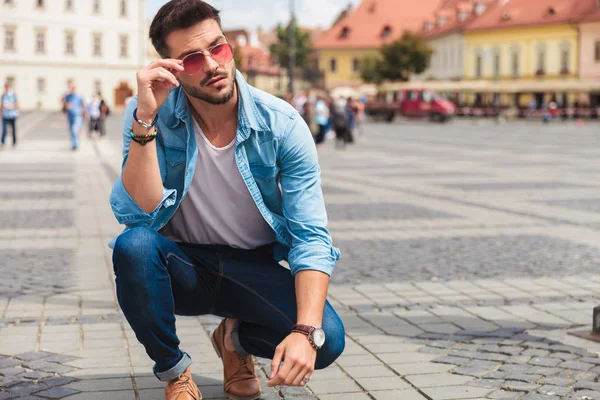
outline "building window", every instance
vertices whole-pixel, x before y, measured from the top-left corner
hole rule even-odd
[[[102,90],[102,84],[100,80],[98,79],[94,81],[94,92],[97,94],[101,94]]]
[[[65,9],[68,11],[73,11],[74,6],[73,1],[74,0],[66,0],[65,3]]]
[[[445,48],[441,51],[442,55],[442,69],[446,69],[448,66],[448,53],[447,53]]]
[[[494,53],[493,58],[493,74],[494,78],[498,78],[500,77],[501,69],[501,60],[500,51],[498,50]]]
[[[94,0],[93,3],[93,13],[95,14],[99,14],[101,11],[101,5],[100,0]]]
[[[120,16],[122,17],[126,17],[127,15],[127,0],[121,0],[120,3]]]
[[[546,52],[544,48],[539,48],[537,54],[537,58],[536,63],[537,61],[536,70],[536,75],[543,75],[545,74],[545,70]]]
[[[15,86],[16,78],[13,76],[7,76],[5,82],[7,84],[14,88],[15,88]]]
[[[352,69],[354,73],[356,73],[360,72],[360,61],[358,58],[354,58],[352,61]]]
[[[128,38],[126,35],[122,35],[120,38],[120,57],[125,58],[129,57],[128,56]]]
[[[388,38],[391,34],[391,27],[389,26],[385,26],[382,32],[382,37],[384,38]]]
[[[37,89],[38,93],[45,93],[46,89],[46,82],[45,78],[38,78],[37,81]]]
[[[100,33],[94,33],[93,36],[93,55],[98,57],[102,56],[102,37]]]
[[[519,75],[519,54],[517,50],[514,50],[512,54],[511,59],[512,76],[514,77],[518,77]]]
[[[340,38],[348,38],[350,31],[351,30],[347,27],[343,27],[343,28],[340,34]]]
[[[337,60],[335,58],[331,58],[333,59],[330,59],[330,72],[336,72],[337,70]]]
[[[43,8],[44,6],[44,0],[36,0],[36,7],[39,8]]]
[[[35,47],[36,53],[40,54],[44,54],[46,52],[45,41],[45,31],[39,30],[36,33],[36,38]]]
[[[600,62],[600,41],[596,41],[595,44],[595,60],[596,62]]]
[[[4,4],[10,6],[14,5],[14,0],[4,0]]]
[[[7,52],[11,52],[15,51],[16,47],[15,38],[16,37],[15,32],[15,28],[13,27],[6,27],[5,29],[4,44],[4,51]]]
[[[568,48],[565,48],[561,49],[561,74],[568,74],[569,72],[569,67],[570,51]]]
[[[65,54],[72,55],[76,54],[75,53],[75,33],[73,32],[66,32],[65,35]]]
[[[482,56],[479,52],[475,54],[475,77],[477,78],[481,78],[482,76]]]

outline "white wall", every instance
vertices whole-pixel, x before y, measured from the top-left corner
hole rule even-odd
[[[421,74],[413,76],[413,80],[423,80],[430,79],[441,80],[462,79],[464,74],[464,51],[465,47],[463,34],[459,33],[452,33],[441,37],[428,40],[428,43],[434,51],[429,68]]]
[[[44,0],[44,8],[36,8],[37,0],[13,0],[14,5],[6,5],[4,0],[0,2],[0,84],[8,77],[13,77],[22,108],[33,109],[39,105],[44,109],[60,109],[59,99],[66,90],[67,82],[70,78],[76,83],[81,94],[88,97],[94,90],[96,80],[100,81],[103,94],[109,105],[114,107],[114,89],[123,81],[128,83],[129,87],[135,90],[135,72],[145,63],[146,37],[143,0],[125,0],[127,5],[127,17],[120,16],[120,0],[100,0],[101,10],[99,14],[93,14],[93,0],[73,0],[74,11],[66,10],[66,0]],[[15,51],[5,51],[5,31],[8,26],[16,29]],[[75,53],[71,55],[65,53],[65,31],[73,31],[75,35]],[[42,54],[36,54],[36,32],[41,29],[45,31],[46,52]],[[93,55],[93,33],[100,33],[102,38],[102,53],[100,57]],[[128,35],[128,57],[120,57],[120,35]],[[38,92],[38,78],[45,78],[46,86],[44,92]]]

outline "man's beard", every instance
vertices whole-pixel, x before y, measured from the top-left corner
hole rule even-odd
[[[223,105],[230,101],[234,95],[234,88],[235,82],[233,78],[230,83],[230,87],[227,87],[225,93],[217,95],[205,92],[201,89],[212,79],[219,76],[223,76],[223,74],[215,73],[206,76],[198,86],[189,85],[182,82],[181,83],[184,90],[188,95],[213,105]],[[235,69],[227,76],[234,76]]]

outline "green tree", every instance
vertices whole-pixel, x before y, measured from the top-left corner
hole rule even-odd
[[[383,82],[383,78],[381,70],[382,61],[379,57],[375,56],[367,56],[361,60],[360,65],[360,71],[361,77],[364,82],[370,83],[374,83],[378,85]]]
[[[392,81],[407,81],[412,74],[422,73],[428,67],[433,51],[422,37],[408,32],[404,32],[401,38],[389,44],[383,45],[380,50],[380,56],[377,58],[367,58],[363,60],[361,70],[361,75],[365,82],[374,83],[380,83],[385,80]]]
[[[277,57],[280,65],[285,68],[289,68],[290,61],[289,58],[289,35],[290,23],[286,26],[278,25],[276,30],[278,41],[270,46],[271,54]],[[308,67],[309,61],[309,56],[312,52],[312,46],[309,32],[304,32],[296,27],[295,26],[296,48],[296,66],[303,69]]]

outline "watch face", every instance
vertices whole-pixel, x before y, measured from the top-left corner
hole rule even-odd
[[[325,341],[325,334],[323,330],[324,329],[318,328],[313,331],[312,335],[313,341],[316,347],[320,348],[324,345]]]

